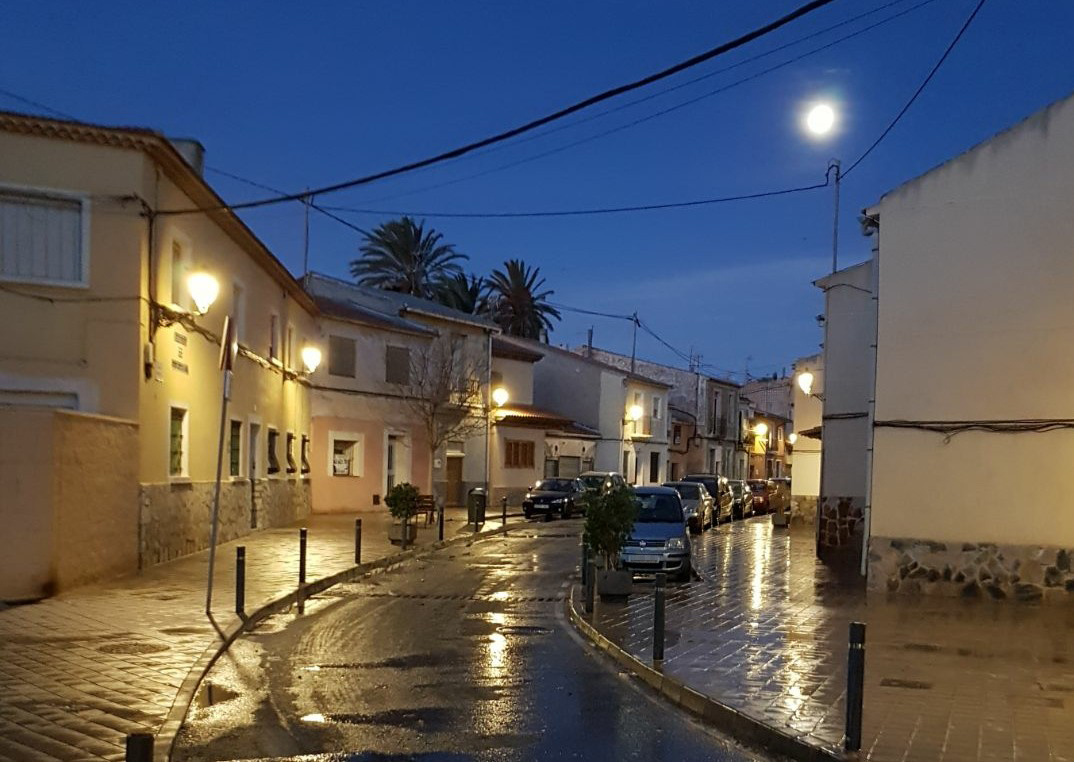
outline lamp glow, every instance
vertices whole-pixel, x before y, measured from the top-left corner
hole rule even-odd
[[[787,437],[787,442],[793,446],[797,440],[798,436],[796,433],[792,432]]]
[[[643,414],[643,408],[639,405],[635,404],[628,407],[628,416],[631,421],[636,421],[640,420]]]
[[[318,347],[311,345],[305,345],[301,351],[301,358],[307,373],[311,374],[315,372],[322,359],[322,352]]]
[[[763,422],[758,422],[753,428],[753,433],[759,437],[765,437],[768,432],[768,425]]]
[[[798,385],[802,392],[808,396],[812,394],[812,387],[814,380],[814,374],[808,371],[804,371],[798,375],[797,380]]]
[[[219,284],[216,278],[207,272],[202,271],[191,274],[187,280],[187,287],[195,306],[197,314],[204,315],[215,301],[219,293]]]
[[[815,135],[820,136],[825,135],[831,131],[834,125],[836,116],[833,108],[829,105],[825,103],[820,103],[813,106],[806,115],[805,124],[808,131]]]
[[[506,388],[501,386],[496,388],[492,391],[492,402],[498,407],[502,407],[509,401],[509,393]]]

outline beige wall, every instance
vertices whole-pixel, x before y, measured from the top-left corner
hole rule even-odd
[[[821,357],[817,355],[798,359],[795,363],[792,391],[793,417],[792,429],[798,436],[791,453],[792,495],[817,498],[820,493],[822,444],[820,440],[803,436],[800,432],[822,426],[823,404],[817,396],[806,396],[797,383],[797,374],[808,371],[814,374],[813,394],[823,396],[825,379]]]
[[[502,374],[502,384],[507,390],[510,396],[508,407],[511,403],[530,405],[534,400],[533,394],[534,366],[531,362],[493,356],[492,372]]]
[[[6,549],[0,560],[0,601],[43,597],[85,583],[137,569],[138,558],[137,426],[133,422],[78,413],[25,408],[0,409],[0,520],[5,528]]]
[[[491,433],[490,510],[498,508],[500,499],[506,495],[511,505],[520,505],[523,493],[543,476],[545,453],[545,434],[543,430],[500,425],[494,425]],[[530,441],[534,443],[534,464],[532,468],[509,468],[505,467],[506,455],[506,444],[507,440],[516,441]]]
[[[1071,379],[1074,375],[1074,328],[1070,316],[1070,295],[1074,282],[1074,218],[1069,211],[1074,192],[1074,102],[1066,100],[884,197],[875,210],[880,216],[879,273],[879,327],[875,417],[881,428],[875,430],[871,535],[1069,546],[1074,543],[1074,514],[1058,485],[1074,460],[1074,432],[1066,429],[1045,433],[962,433],[948,440],[935,433],[882,427],[892,419],[957,421],[962,420],[1063,419],[1072,418]]]

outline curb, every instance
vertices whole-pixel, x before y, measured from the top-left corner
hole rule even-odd
[[[217,661],[236,639],[266,618],[285,610],[297,603],[298,590],[268,602],[247,615],[242,621],[234,624],[220,634],[220,640],[208,646],[188,672],[177,693],[167,717],[155,735],[154,762],[169,762],[177,735],[184,721],[201,682]],[[336,585],[378,572],[386,571],[390,568],[456,545],[463,545],[521,529],[524,525],[516,525],[470,533],[419,546],[349,568],[306,584],[304,597],[308,599]]]
[[[727,733],[739,742],[803,762],[845,762],[858,758],[857,755],[843,755],[809,743],[747,715],[689,687],[681,681],[640,660],[602,634],[586,620],[575,604],[576,584],[572,586],[565,603],[569,622],[594,645],[673,704]]]

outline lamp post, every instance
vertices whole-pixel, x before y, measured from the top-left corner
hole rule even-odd
[[[491,395],[492,405],[488,411],[486,418],[485,461],[485,498],[487,507],[490,496],[491,453],[490,442],[492,421],[497,412],[507,403],[510,397],[508,390],[502,385],[492,390]]]
[[[824,102],[819,102],[811,105],[804,118],[804,127],[808,133],[818,139],[822,139],[832,134],[837,122],[837,115],[833,106]],[[833,183],[833,202],[832,273],[836,272],[838,268],[838,227],[840,196],[840,185],[842,176],[840,160],[832,158],[829,162],[826,172],[826,178]]]
[[[768,433],[769,427],[764,421],[760,421],[753,426],[751,430],[755,438],[755,442],[760,442],[762,451],[763,472],[759,477],[768,479],[767,450],[767,442],[766,438]]]

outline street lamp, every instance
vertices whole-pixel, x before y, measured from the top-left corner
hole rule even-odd
[[[812,396],[812,386],[815,378],[813,373],[809,371],[804,371],[798,374],[797,381],[799,387],[804,394],[808,396]]]
[[[508,390],[505,387],[501,386],[496,388],[492,392],[492,401],[497,408],[502,408],[508,401],[510,397]]]
[[[317,346],[306,344],[301,351],[301,358],[307,374],[314,374],[322,359],[322,352]]]
[[[803,126],[806,132],[815,139],[823,140],[835,135],[838,119],[838,115],[834,106],[826,102],[815,102],[806,111],[803,120]],[[840,201],[840,184],[842,176],[840,160],[832,158],[829,163],[826,172],[826,176],[833,184],[834,203],[832,252],[833,258],[832,273],[837,271],[839,201]]]
[[[628,409],[628,417],[630,421],[635,422],[641,419],[644,411],[642,407],[637,404],[633,404]]]
[[[753,432],[757,437],[762,438],[766,437],[768,430],[768,425],[764,422],[758,422],[753,428]]]
[[[187,287],[195,306],[195,313],[200,316],[207,313],[219,294],[219,283],[216,278],[207,272],[201,271],[190,275],[187,280]]]
[[[793,432],[787,436],[787,442],[793,446],[796,442],[798,437],[797,433]]]
[[[492,404],[495,408],[490,407],[486,416],[485,459],[485,496],[487,502],[491,492],[490,478],[491,468],[491,426],[499,410],[508,402],[510,395],[507,389],[503,386],[499,386],[492,390],[490,396]]]

